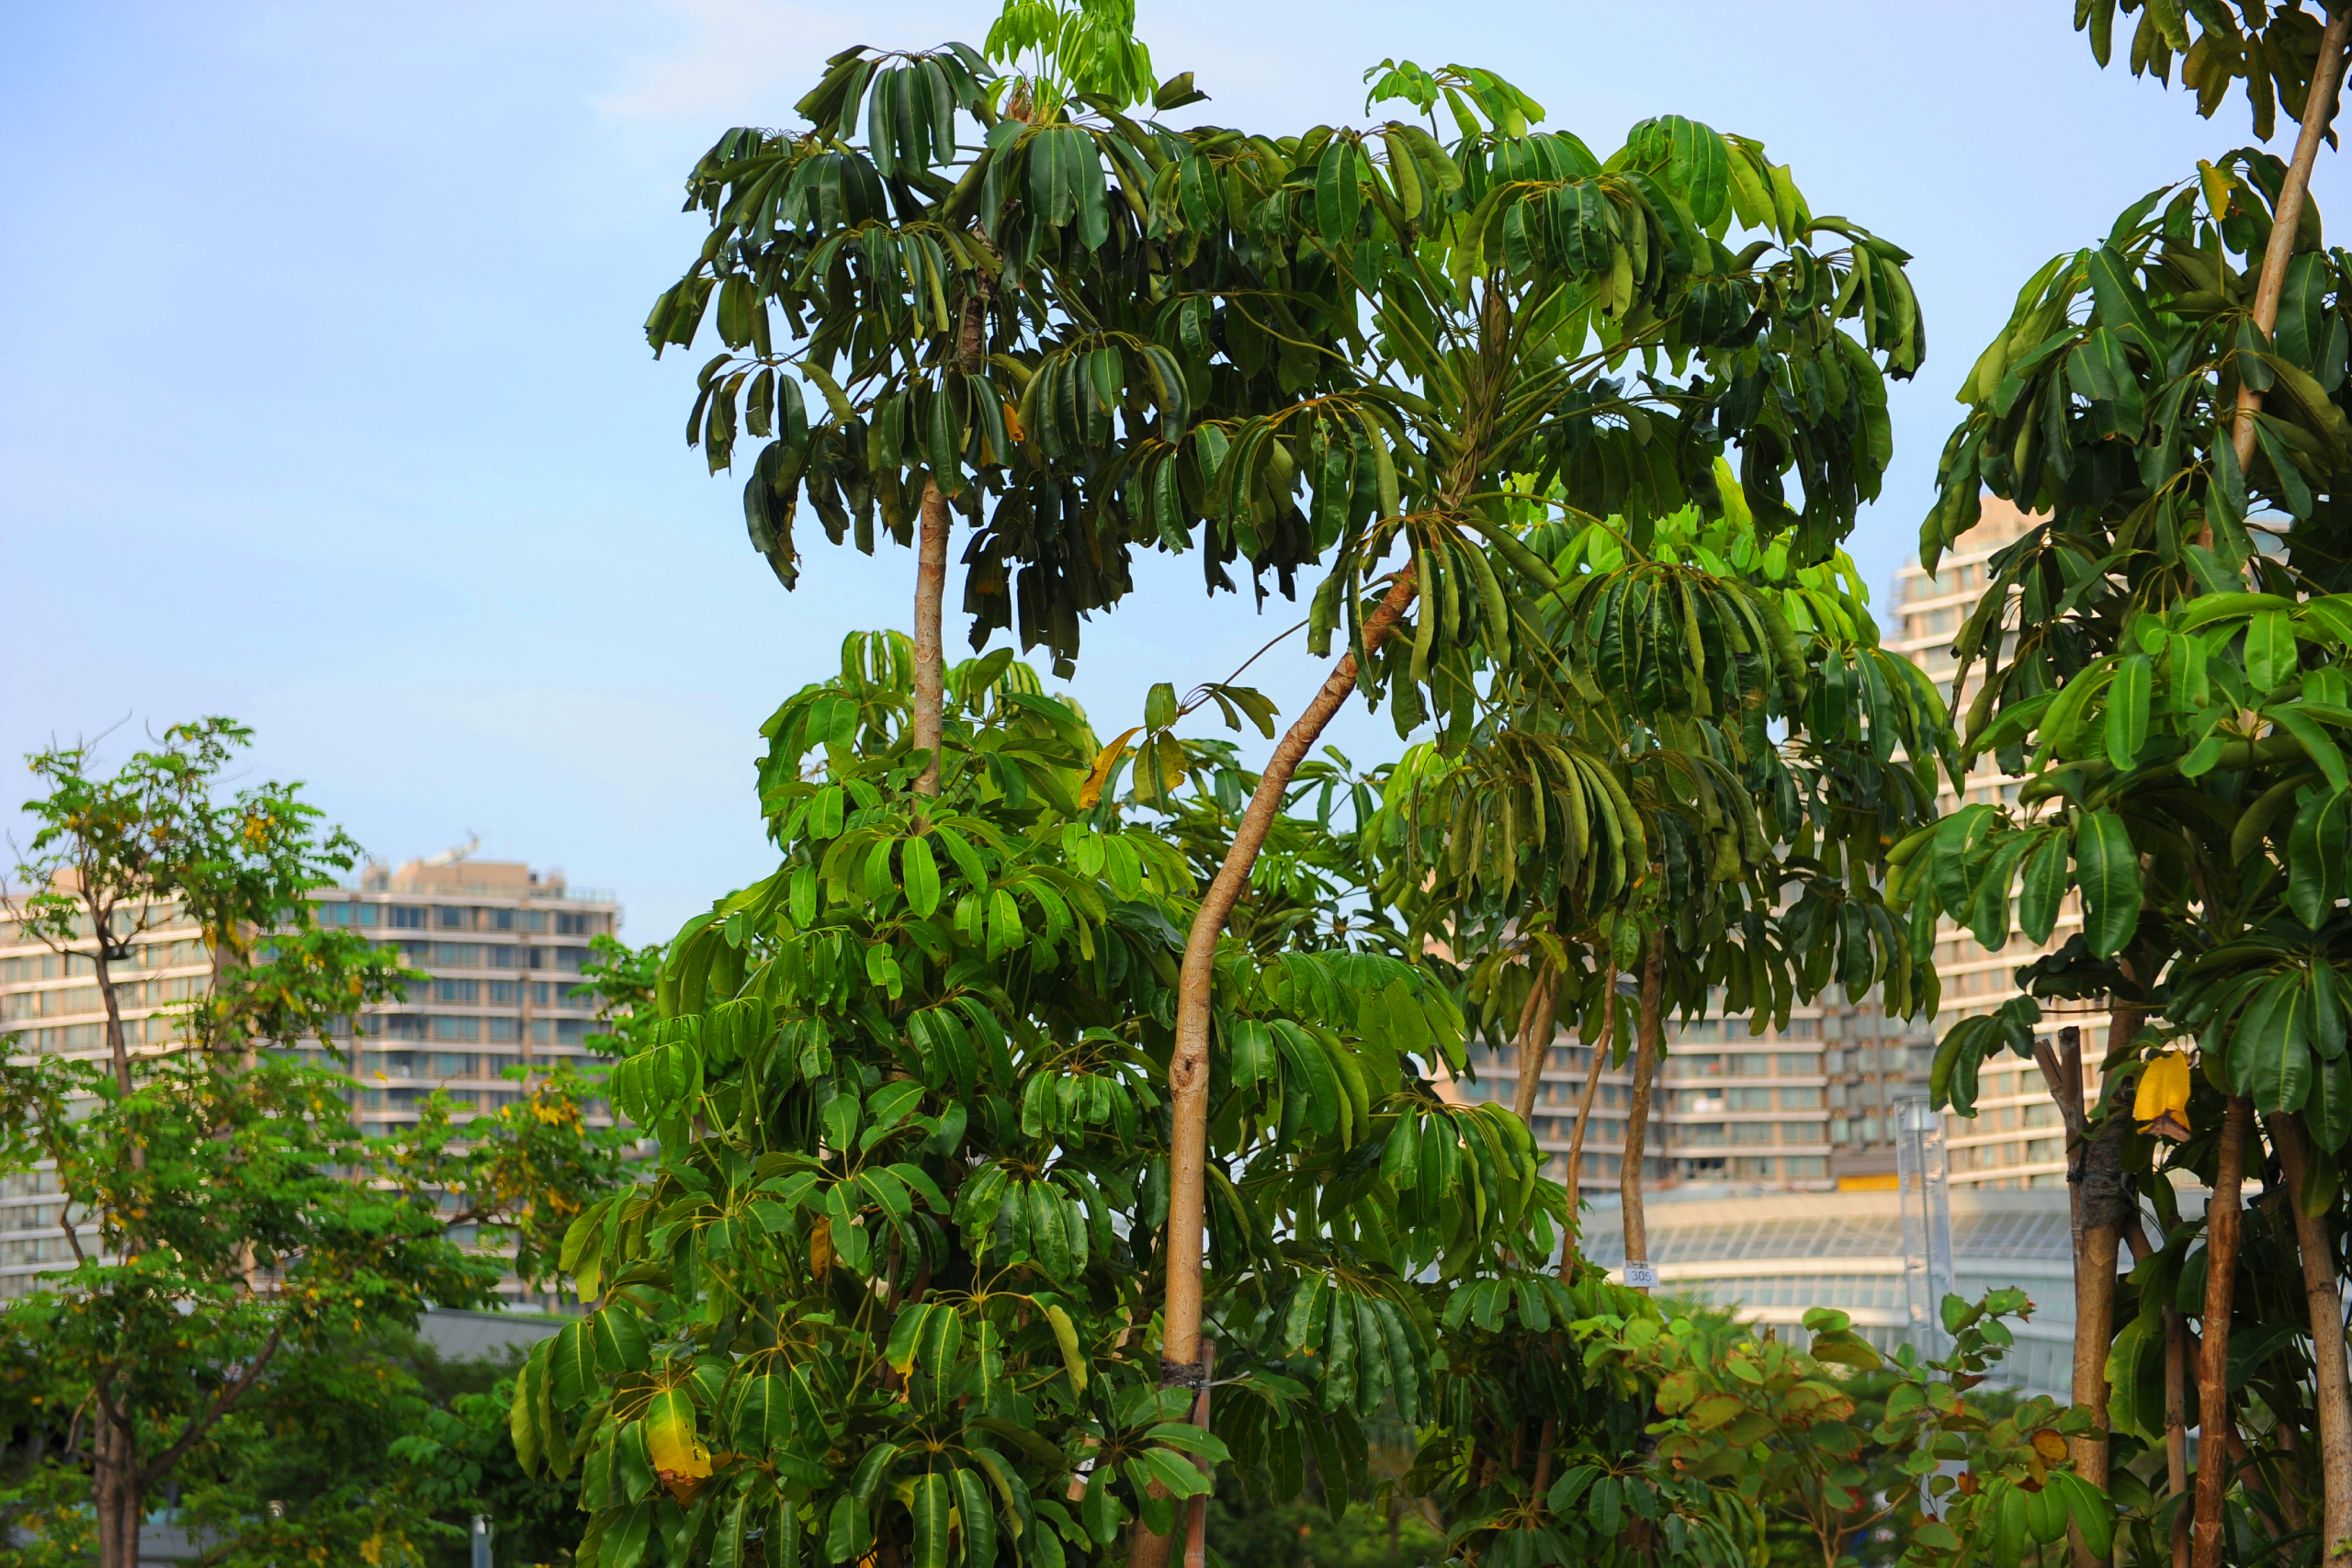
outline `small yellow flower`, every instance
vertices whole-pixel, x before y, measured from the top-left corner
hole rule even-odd
[[[2187,1140],[2190,1132],[2187,1110],[2191,1091],[2191,1068],[2188,1054],[2176,1052],[2158,1055],[2148,1062],[2139,1080],[2132,1112],[2143,1130],[2175,1142]]]

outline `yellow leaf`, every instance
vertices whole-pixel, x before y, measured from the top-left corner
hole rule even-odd
[[[1127,730],[1102,748],[1079,794],[1080,808],[1091,808],[1098,802],[1111,776],[1133,737],[1139,732],[1140,726]]]
[[[713,1468],[708,1451],[700,1439],[691,1401],[682,1390],[673,1389],[655,1395],[645,1416],[649,1455],[659,1478],[682,1502],[690,1500],[702,1481],[709,1476]]]
[[[2143,1130],[2176,1142],[2187,1139],[2190,1131],[2187,1111],[2191,1090],[2191,1069],[2188,1054],[2175,1052],[2154,1057],[2143,1069],[2136,1089],[2132,1115]]]

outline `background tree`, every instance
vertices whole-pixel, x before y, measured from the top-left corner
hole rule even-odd
[[[326,1456],[380,1448],[417,1409],[403,1373],[375,1348],[428,1306],[490,1303],[500,1265],[449,1240],[456,1223],[504,1229],[517,1239],[522,1272],[540,1273],[578,1202],[616,1179],[616,1141],[582,1131],[580,1081],[560,1076],[457,1137],[442,1108],[413,1141],[365,1140],[349,1121],[347,1072],[313,1062],[363,1007],[399,997],[406,972],[357,934],[315,927],[308,895],[354,865],[356,848],[287,784],[221,792],[218,775],[249,737],[242,726],[213,718],[167,730],[161,745],[101,775],[87,748],[55,749],[31,759],[51,791],[26,807],[40,826],[18,875],[25,926],[63,951],[85,953],[102,976],[136,932],[184,908],[199,920],[214,962],[205,990],[169,1016],[173,1038],[131,1044],[107,987],[111,1052],[102,1063],[15,1055],[0,1067],[0,1169],[52,1175],[75,1262],[0,1312],[0,1342],[40,1348],[23,1366],[38,1420],[17,1493],[17,1534],[69,1556],[85,1529],[105,1568],[130,1565],[151,1497],[169,1490],[219,1562],[257,1562],[291,1552],[382,1553],[429,1535],[377,1467],[339,1472]]]
[[[1855,1000],[1877,986],[1896,1013],[1935,1007],[1935,976],[1875,892],[1886,849],[1932,816],[1935,762],[1951,750],[1940,698],[1911,664],[1884,651],[1844,552],[1807,568],[1757,531],[1726,464],[1718,468],[1719,516],[1687,509],[1657,521],[1647,549],[1635,550],[1620,524],[1535,521],[1526,536],[1564,586],[1544,601],[1543,648],[1589,651],[1527,660],[1493,687],[1502,702],[1464,747],[1427,741],[1409,750],[1385,795],[1380,836],[1390,893],[1413,906],[1408,941],[1442,941],[1469,969],[1469,991],[1498,1044],[1518,1020],[1518,1113],[1529,1111],[1558,1001],[1583,1017],[1583,1038],[1621,1042],[1654,1072],[1668,1011],[1747,1013],[1757,1030],[1838,984]],[[1600,1007],[1612,973],[1640,974],[1634,1027],[1613,1028]],[[1640,1178],[1623,1171],[1630,1246],[1639,1247]],[[1638,1124],[1648,1108],[1638,1084],[1631,1116]],[[1678,666],[1678,644],[1699,654]]]

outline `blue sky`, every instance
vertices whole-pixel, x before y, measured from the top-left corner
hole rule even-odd
[[[103,731],[118,757],[146,726],[220,711],[259,728],[251,775],[308,779],[314,798],[377,853],[397,861],[464,840],[620,892],[640,942],[769,867],[749,790],[757,725],[781,697],[833,666],[845,631],[907,621],[911,562],[813,547],[801,592],[787,597],[744,543],[736,481],[708,478],[680,439],[696,355],[651,362],[639,323],[699,243],[699,220],[677,211],[684,170],[730,124],[786,124],[823,57],[844,46],[980,41],[985,5],[557,4],[175,4],[19,8],[0,73],[0,753]],[[1499,69],[1599,149],[1645,115],[1677,111],[1763,141],[1824,213],[1845,213],[1912,250],[1931,351],[1917,382],[1895,392],[1896,466],[1851,545],[1879,595],[1914,540],[1959,380],[2039,262],[2101,234],[2118,208],[2250,138],[2242,108],[2199,121],[2185,96],[2093,64],[2064,0],[1988,0],[1964,7],[1879,3],[1351,5],[1140,0],[1140,26],[1162,74],[1190,67],[1215,101],[1181,115],[1283,131],[1363,115],[1361,72],[1386,55]],[[1148,559],[1129,606],[1091,627],[1074,690],[1104,732],[1134,722],[1148,683],[1220,678],[1289,618],[1199,594],[1197,566]],[[1287,711],[1317,676],[1305,654],[1279,652],[1252,673]],[[1333,734],[1362,760],[1394,750],[1386,722],[1350,713]],[[2347,182],[2331,155],[2315,189],[2332,210]]]

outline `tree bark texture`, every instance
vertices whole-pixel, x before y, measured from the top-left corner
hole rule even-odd
[[[2070,1182],[2075,1227],[2075,1320],[2073,1347],[2072,1403],[2091,1411],[2098,1427],[2093,1434],[2069,1440],[2076,1472],[2104,1491],[2109,1480],[2108,1356],[2113,1340],[2119,1245],[2126,1226],[2137,1230],[2136,1208],[2123,1167],[2123,1140],[2129,1122],[2120,1107],[2091,1129],[2082,1104],[2082,1062],[2078,1033],[2070,1041],[2064,1082],[2071,1097],[2064,1108],[2070,1131]],[[2118,1004],[2111,1012],[2108,1048],[2109,1061],[2137,1034],[2143,1020],[2142,1010]],[[2075,1530],[2070,1530],[2078,1568],[2091,1568],[2098,1562]]]
[[[2221,1134],[2218,1170],[2206,1220],[2207,1269],[2202,1320],[2202,1353],[2198,1374],[2201,1443],[2197,1477],[2192,1568],[2222,1568],[2222,1506],[2232,1472],[2225,1437],[2231,1427],[2226,1382],[2234,1281],[2242,1233],[2241,1191],[2252,1112],[2250,1101],[2243,1096],[2231,1098]]]
[[[143,1508],[137,1483],[137,1457],[120,1417],[110,1399],[98,1404],[98,1426],[94,1437],[94,1502],[98,1529],[100,1568],[137,1568],[138,1537]]]
[[[1186,1540],[1183,1568],[1207,1568],[1206,1527],[1208,1496],[1204,1495],[1189,1499],[1186,1505]],[[1211,1388],[1215,1361],[1215,1342],[1204,1337],[1200,1351],[1200,1362],[1203,1371],[1203,1386],[1198,1390],[1191,1417],[1192,1425],[1207,1431],[1211,1423]],[[1195,1462],[1204,1473],[1213,1473],[1213,1466],[1207,1459],[1197,1456]]]
[[[1661,1043],[1665,934],[1661,931],[1651,935],[1642,976],[1633,1087],[1620,1174],[1622,1223],[1627,1263],[1648,1261],[1644,1201],[1643,1168],[1647,1120],[1652,1096],[1652,1087]]]
[[[949,507],[934,480],[926,480],[920,503],[920,527],[914,621],[913,708],[911,717],[911,743],[930,752],[930,760],[913,785],[919,795],[936,795],[940,786],[944,672],[943,607],[951,524]]]
[[[1512,1109],[1521,1122],[1532,1126],[1532,1118],[1540,1090],[1541,1078],[1555,1029],[1559,976],[1547,965],[1540,969],[1532,985],[1527,1006],[1523,1010],[1518,1043],[1519,1068]]]
[[[2352,1379],[2348,1379],[2342,1302],[2325,1215],[2308,1215],[2299,1200],[2311,1156],[2301,1119],[2293,1113],[2269,1117],[2270,1140],[2280,1156],[2287,1204],[2293,1218],[2314,1351],[2314,1389],[2324,1496],[2322,1551],[2324,1568],[2352,1568],[2352,1549],[2346,1544],[2352,1536]]]

